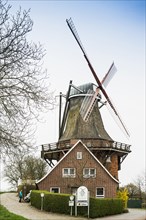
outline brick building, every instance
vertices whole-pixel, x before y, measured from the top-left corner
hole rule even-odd
[[[92,197],[103,197],[107,198],[116,196],[116,192],[119,185],[118,171],[121,169],[121,164],[130,152],[130,145],[114,141],[108,134],[105,129],[102,121],[99,104],[100,102],[100,97],[97,97],[97,101],[89,118],[86,123],[81,116],[80,111],[84,97],[87,96],[88,89],[93,90],[93,84],[91,83],[75,88],[74,88],[70,82],[66,98],[66,102],[62,121],[60,124],[60,133],[58,143],[42,145],[41,157],[47,161],[51,169],[47,175],[37,182],[38,189],[47,190],[50,192],[65,193],[73,194],[77,188],[83,185],[87,187]],[[57,163],[53,164],[56,159]]]
[[[44,189],[50,192],[66,193],[70,194],[74,193],[79,186],[83,185],[87,187],[90,192],[90,196],[95,197],[114,197],[119,183],[119,181],[110,174],[110,173],[94,155],[86,146],[82,141],[78,141],[59,161],[47,175],[37,182],[39,189]]]

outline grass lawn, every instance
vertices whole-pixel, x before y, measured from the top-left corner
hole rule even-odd
[[[12,213],[7,210],[4,206],[0,205],[0,219],[3,220],[29,220],[23,217]]]

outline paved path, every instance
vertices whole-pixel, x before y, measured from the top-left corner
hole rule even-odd
[[[0,200],[1,204],[7,208],[10,212],[23,216],[26,218],[28,218],[30,220],[87,220],[87,218],[77,217],[62,215],[41,211],[31,206],[30,203],[19,203],[18,200],[18,196],[15,194],[17,193],[3,193],[5,194],[0,194]],[[129,213],[119,214],[121,215],[116,215],[108,217],[99,218],[93,219],[96,220],[146,220],[146,210],[134,209],[129,209]]]

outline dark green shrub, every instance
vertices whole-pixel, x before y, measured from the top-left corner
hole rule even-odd
[[[70,195],[65,194],[51,193],[50,193],[47,191],[33,190],[31,193],[31,205],[37,207],[35,208],[41,209],[41,195],[42,191],[44,193],[43,204],[43,210],[56,213],[66,214],[70,214],[69,199]],[[102,199],[90,198],[90,218],[94,218],[117,214],[123,213],[123,203],[121,199]],[[87,207],[78,207],[78,215],[81,216],[87,217],[88,210]],[[74,206],[73,209],[73,215],[75,214],[74,211]]]
[[[44,210],[53,212],[57,213],[68,214],[70,213],[70,208],[68,204],[69,202],[69,196],[71,195],[60,194],[48,193],[50,194],[46,194],[44,200]]]
[[[31,193],[31,205],[37,207],[35,208],[41,209],[41,195],[42,191],[44,193],[43,204],[43,210],[52,212],[57,213],[62,213],[69,214],[70,212],[70,208],[68,204],[69,202],[69,196],[71,195],[61,194],[50,193],[47,191],[33,190]]]
[[[109,215],[119,214],[123,212],[123,203],[121,199],[100,199],[90,198],[90,217],[92,218],[101,217]]]

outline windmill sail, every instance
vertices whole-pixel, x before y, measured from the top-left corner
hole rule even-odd
[[[83,120],[87,122],[95,105],[97,98],[97,97],[99,93],[99,88],[97,88],[94,94],[93,90],[92,92],[92,96],[88,97],[90,96],[85,96],[84,101],[83,99],[83,103],[81,107],[80,113],[83,119]],[[105,88],[116,72],[117,70],[114,64],[114,62],[113,62],[107,73],[104,77],[102,81],[101,80],[102,86],[103,84]],[[87,92],[90,93],[91,93],[91,91]]]
[[[101,83],[91,63],[88,58],[84,48],[79,37],[73,22],[71,18],[69,19],[66,20],[66,21],[70,29],[78,44],[83,53],[84,57],[85,58],[92,73],[98,85],[100,90],[101,90],[107,101],[117,117],[117,118],[121,124],[124,130],[124,133],[129,136],[130,136],[128,131],[123,122],[116,109],[112,103],[108,95],[103,87],[102,82]]]
[[[101,82],[103,86],[104,84],[104,87],[108,87],[107,86],[112,78],[113,78],[114,75],[117,71],[117,69],[114,63],[115,62],[113,62],[107,73],[104,77],[102,81]]]
[[[95,92],[92,90],[88,90],[88,92],[83,101],[80,109],[80,113],[82,117],[85,122],[89,120],[88,119],[96,103],[97,97],[97,96],[99,93],[99,89],[97,88]]]

